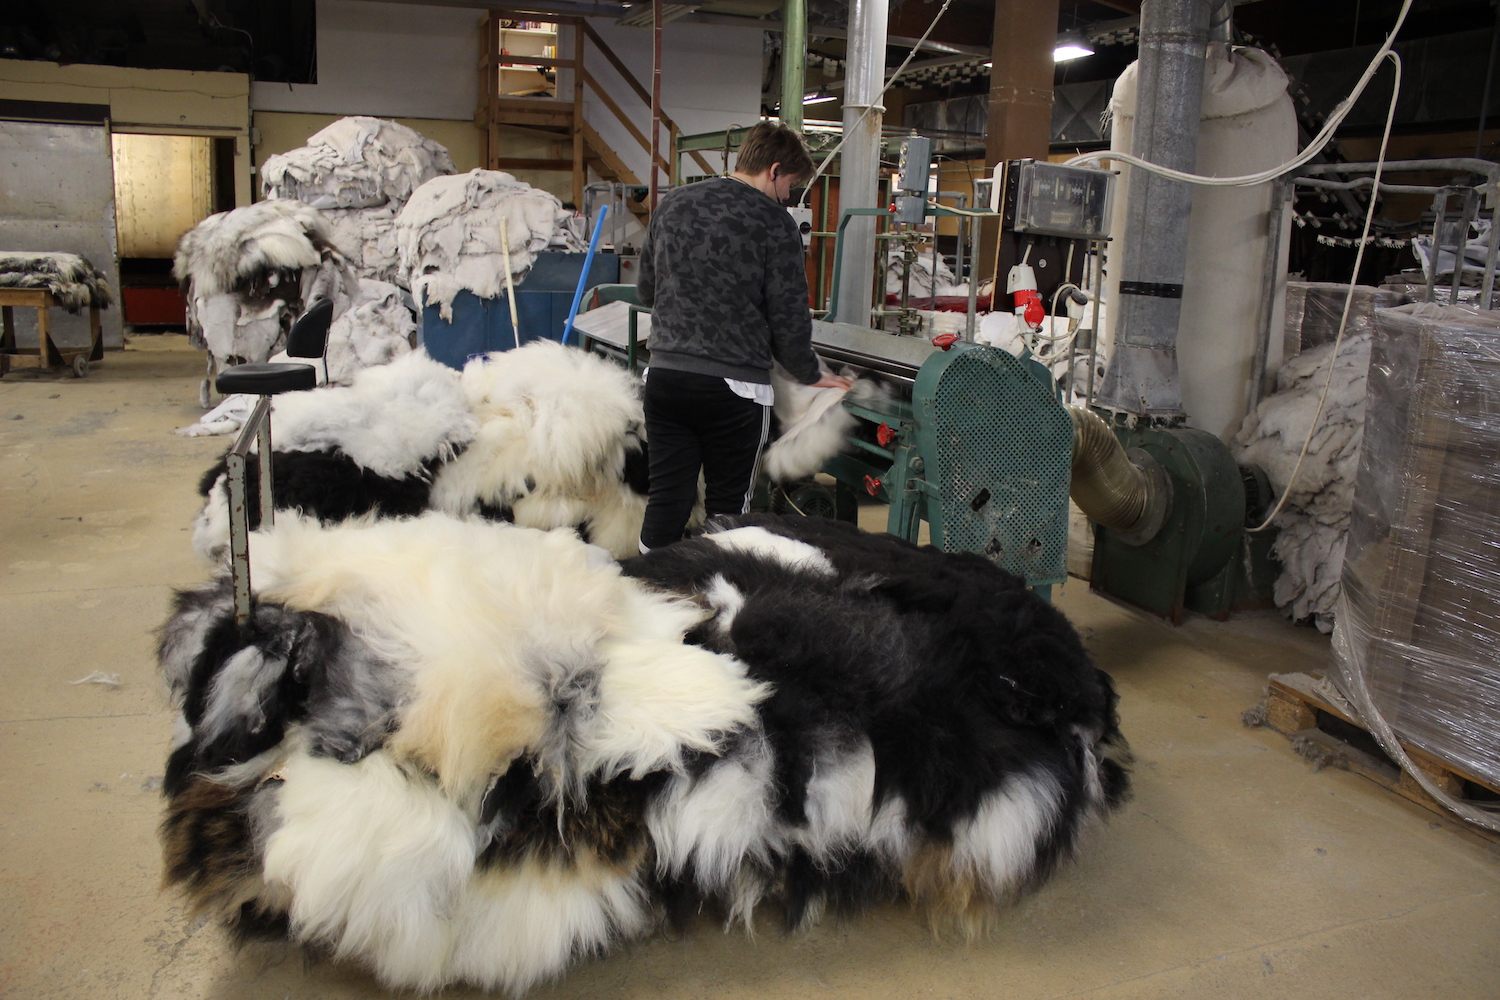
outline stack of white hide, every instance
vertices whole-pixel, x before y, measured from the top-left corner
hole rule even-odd
[[[453,299],[463,290],[482,298],[498,298],[505,287],[507,256],[502,248],[501,233],[504,228],[510,275],[518,284],[539,252],[552,248],[575,251],[586,247],[570,210],[564,209],[557,198],[504,172],[476,169],[466,174],[430,179],[417,190],[396,218],[395,233],[400,265],[418,306],[438,305],[443,319],[451,320]]]
[[[310,137],[307,145],[268,158],[260,169],[265,197],[297,200],[321,210],[329,223],[332,240],[360,276],[406,286],[405,275],[399,272],[393,220],[417,188],[432,178],[454,173],[454,164],[446,148],[398,123],[366,116],[342,118]]]

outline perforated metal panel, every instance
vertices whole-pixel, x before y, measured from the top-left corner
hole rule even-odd
[[[927,480],[937,488],[938,498],[929,498],[929,518],[934,544],[946,550],[979,552],[1034,585],[1062,582],[1066,573],[1067,522],[1073,430],[1071,420],[1057,399],[1045,370],[988,347],[958,345],[945,357],[932,359],[919,375],[912,400],[921,415],[919,439]]]

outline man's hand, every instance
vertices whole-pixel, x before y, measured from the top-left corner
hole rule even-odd
[[[847,391],[851,389],[854,379],[847,377],[824,372],[817,382],[812,383],[812,387],[819,388],[835,388]]]

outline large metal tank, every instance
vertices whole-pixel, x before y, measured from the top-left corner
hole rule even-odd
[[[1234,434],[1248,409],[1253,365],[1264,309],[1272,309],[1271,331],[1281,330],[1289,233],[1283,225],[1273,292],[1268,302],[1264,283],[1272,184],[1250,187],[1193,187],[1186,274],[1177,347],[1183,405],[1191,424],[1226,440]],[[1209,43],[1195,172],[1205,175],[1227,176],[1249,174],[1287,161],[1297,153],[1297,122],[1286,75],[1272,57],[1261,50]],[[1116,82],[1111,101],[1112,149],[1131,152],[1135,120],[1137,64],[1131,64]],[[1105,302],[1116,303],[1126,228],[1126,201],[1131,167],[1124,166],[1113,207]],[[1268,363],[1273,372],[1281,361],[1281,338],[1272,336]],[[1111,343],[1116,309],[1107,311],[1102,340]]]

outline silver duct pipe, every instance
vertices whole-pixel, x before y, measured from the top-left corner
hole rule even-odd
[[[1097,400],[1105,407],[1144,416],[1170,419],[1183,415],[1176,351],[1192,194],[1190,186],[1132,167],[1127,194],[1127,229],[1115,327],[1113,355]],[[1153,0],[1143,6],[1137,81],[1137,112],[1132,152],[1146,161],[1189,172],[1195,168],[1209,20],[1215,0]]]
[[[1164,522],[1172,501],[1170,479],[1157,463],[1141,452],[1134,461],[1127,453],[1110,426],[1098,415],[1082,407],[1069,407],[1069,413],[1075,427],[1070,492],[1073,501],[1091,520],[1138,544],[1154,537]]]
[[[844,143],[839,164],[839,209],[876,207],[877,203],[883,108],[878,105],[883,86],[889,9],[885,0],[852,0],[846,79],[848,88],[843,110]],[[874,217],[856,217],[845,227],[841,253],[841,279],[834,314],[840,321],[860,325],[868,325],[874,279],[875,225]]]

